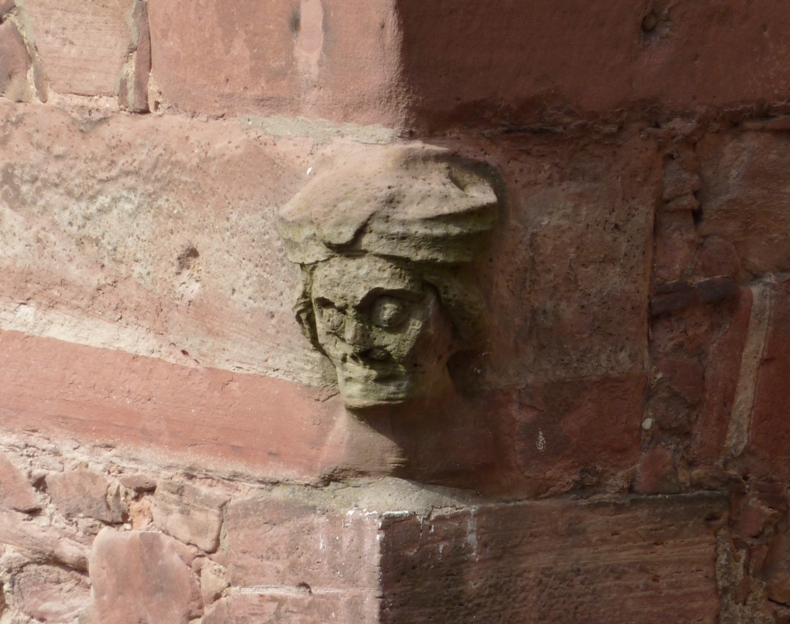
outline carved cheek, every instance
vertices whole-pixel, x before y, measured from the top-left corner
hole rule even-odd
[[[403,361],[410,359],[418,346],[426,328],[425,320],[421,318],[412,318],[399,330],[395,332],[380,332],[379,336],[378,345],[388,351],[396,360]]]

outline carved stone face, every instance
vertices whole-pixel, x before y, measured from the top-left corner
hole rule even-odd
[[[403,401],[424,395],[446,374],[446,362],[451,354],[452,332],[450,324],[443,313],[436,294],[417,274],[406,267],[372,255],[355,257],[335,257],[319,264],[312,273],[312,299],[318,343],[335,366],[341,395],[348,407],[362,407]]]

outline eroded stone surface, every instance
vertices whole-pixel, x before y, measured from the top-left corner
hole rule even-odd
[[[60,473],[52,473],[46,478],[47,489],[59,511],[67,518],[84,516],[110,523],[123,521],[120,511],[111,507],[107,499],[109,483],[104,476],[83,468],[78,468]]]
[[[90,564],[90,574],[92,582],[92,599],[89,618],[90,624],[160,624],[164,622],[175,624],[186,624],[191,620],[201,616],[203,611],[199,588],[190,568],[194,556],[187,547],[176,540],[160,533],[134,531],[120,532],[107,528],[100,532],[94,541]]]
[[[153,74],[166,98],[185,110],[212,113],[306,115],[339,121],[395,125],[402,120],[398,70],[399,38],[397,15],[394,5],[386,0],[312,2],[308,0],[272,0],[242,3],[214,0],[200,7],[168,0],[152,4],[150,12],[152,41]]]
[[[7,21],[0,24],[0,96],[19,102],[28,100],[30,96],[27,81],[27,72],[31,62],[24,40],[13,22]]]
[[[332,511],[299,501],[276,496],[233,501],[228,507],[226,537],[216,557],[228,569],[233,586],[271,585],[295,588],[305,582],[315,593],[325,589],[343,590],[356,589],[368,593],[371,600],[377,584],[377,521],[375,513],[367,514],[362,510]]]
[[[30,0],[25,3],[25,8],[30,17],[35,44],[41,56],[52,88],[58,92],[92,96],[97,95],[109,96],[116,94],[116,85],[132,39],[132,34],[125,15],[131,10],[132,0],[105,0],[101,2],[91,2],[87,0]]]
[[[0,455],[0,505],[23,511],[29,511],[38,508],[39,506],[35,491],[19,468],[1,452]]]
[[[163,481],[158,484],[153,502],[152,512],[154,523],[165,532],[187,543],[193,544],[207,552],[215,551],[218,545],[223,516],[223,508],[229,498],[183,483],[168,481]]]
[[[719,609],[714,565],[716,558],[714,531],[720,526],[727,502],[720,496],[664,499],[635,498],[625,503],[555,501],[486,507],[436,514],[429,520],[393,515],[382,522],[382,623],[412,623],[441,621],[558,622],[590,620],[596,622],[716,622]]]
[[[38,526],[22,515],[12,512],[0,511],[0,543],[32,552],[35,556],[62,563],[78,570],[87,570],[90,549],[77,541],[66,536],[55,528]]]
[[[87,608],[90,598],[90,585],[86,575],[70,570],[50,565],[30,565],[25,567],[15,579],[13,593],[18,609],[26,615],[46,623],[56,623],[77,621],[77,619]]]

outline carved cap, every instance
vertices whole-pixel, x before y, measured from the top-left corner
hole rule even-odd
[[[492,172],[483,165],[454,156],[445,150],[419,144],[369,149],[349,157],[315,176],[279,213],[279,227],[287,246],[288,257],[293,262],[308,266],[338,254],[369,253],[427,263],[457,264],[471,262],[486,243],[496,221],[498,202],[492,184]]]

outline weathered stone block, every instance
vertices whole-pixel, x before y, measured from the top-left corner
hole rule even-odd
[[[0,451],[0,505],[23,511],[29,511],[40,507],[35,491],[28,481],[18,468]]]
[[[326,443],[334,421],[332,401],[320,402],[320,391],[282,380],[171,364],[152,358],[141,358],[124,352],[93,348],[11,332],[0,332],[0,393],[7,393],[0,406],[5,427],[37,427],[50,433],[65,432],[90,441],[123,445],[126,449],[157,448],[182,461],[194,461],[197,456],[206,465],[260,472],[276,479],[318,480],[325,464],[332,466],[336,451]],[[78,513],[90,501],[79,493],[68,513]],[[93,513],[105,518],[107,513],[100,499],[96,497]],[[72,383],[63,381],[64,370],[71,371]]]
[[[167,533],[187,543],[193,544],[207,552],[213,552],[217,549],[223,516],[223,508],[230,498],[183,483],[162,480],[157,487],[153,502],[152,511],[154,524]]]
[[[664,447],[658,446],[646,452],[640,459],[635,476],[633,487],[635,492],[642,494],[669,494],[681,491],[681,487],[676,469],[672,451]]]
[[[646,377],[636,374],[615,378],[599,378],[561,381],[529,387],[509,397],[506,403],[490,405],[491,418],[498,418],[503,429],[500,451],[503,466],[512,463],[516,473],[509,476],[505,488],[520,489],[525,479],[527,485],[524,490],[533,493],[542,493],[552,488],[570,489],[605,482],[634,466],[639,458],[640,425]]]
[[[15,599],[16,607],[27,616],[46,623],[73,622],[86,609],[90,600],[90,585],[86,576],[77,572],[50,565],[27,565],[14,578],[12,593]]]
[[[166,0],[150,5],[153,74],[166,99],[186,110],[210,113],[234,114],[245,113],[292,115],[307,114],[337,121],[394,124],[400,121],[398,82],[398,24],[394,7],[390,1],[319,2],[308,0],[268,0],[264,2],[215,0],[200,6]]]
[[[86,516],[110,523],[117,523],[123,520],[121,513],[110,506],[107,498],[109,483],[104,476],[86,469],[79,468],[61,473],[50,473],[46,478],[47,489],[59,511],[66,517]]]
[[[579,0],[558,4],[551,0],[523,3],[498,0],[482,4],[467,2],[451,6],[412,0],[396,1],[402,26],[404,79],[414,97],[414,114],[432,128],[461,123],[540,124],[545,109],[554,103],[558,109],[603,112],[632,107],[642,111],[645,101],[665,106],[670,110],[695,110],[765,100],[785,101],[790,73],[784,60],[789,48],[782,35],[790,22],[790,9],[782,3],[767,3],[756,6],[747,0],[734,0],[725,4],[712,0],[675,4],[663,0],[647,5],[625,1],[596,3]],[[589,71],[590,59],[599,59],[595,71]]]
[[[351,508],[347,513],[319,508],[314,505],[275,496],[232,501],[227,508],[225,538],[216,559],[228,568],[233,587],[264,585],[295,588],[306,584],[314,591],[355,589],[368,590],[374,595],[377,582],[377,514]]]
[[[90,573],[92,584],[92,598],[89,621],[93,624],[184,624],[202,615],[203,610],[199,587],[190,567],[194,556],[188,548],[173,538],[159,533],[134,531],[120,532],[107,528],[99,533],[94,542],[90,563]]]
[[[36,48],[40,54],[53,90],[58,92],[82,95],[113,95],[132,40],[132,35],[126,16],[132,5],[132,0],[106,0],[102,2],[93,2],[86,0],[30,0],[24,3],[32,25]]]
[[[715,236],[734,244],[745,270],[753,275],[790,270],[790,216],[786,209],[786,198],[790,188],[790,178],[787,173],[790,159],[782,133],[747,132],[738,134],[712,133],[705,136],[698,145],[702,186],[699,196],[704,211],[698,232],[704,236]]]
[[[780,415],[790,414],[790,385],[787,381],[790,370],[790,280],[784,278],[765,285],[764,307],[753,311],[752,333],[763,342],[756,345],[761,350],[757,353],[758,361],[752,378],[743,380],[750,385],[753,403],[740,413],[743,428],[748,430],[748,445],[757,452],[769,462],[758,470],[774,477],[787,478],[790,474],[787,463],[790,456],[790,422]]]
[[[726,499],[720,496],[679,496],[662,498],[635,498],[619,502],[552,501],[483,507],[437,513],[425,520],[406,514],[386,516],[382,522],[381,566],[382,570],[382,622],[418,624],[422,622],[555,622],[559,624],[580,621],[621,623],[716,622],[719,609],[714,564],[716,559],[714,534],[726,510]]]
[[[88,566],[88,560],[89,548],[70,538],[53,528],[39,526],[29,521],[28,517],[12,512],[0,511],[0,543],[30,551],[43,558],[62,563],[77,570],[86,570]]]
[[[24,40],[13,22],[7,21],[0,24],[0,95],[15,101],[26,101],[30,96],[27,81],[27,72],[31,62]]]

